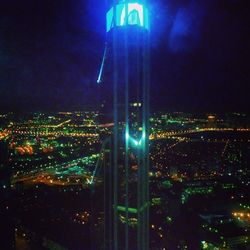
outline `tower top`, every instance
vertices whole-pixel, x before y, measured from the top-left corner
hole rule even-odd
[[[132,1],[128,3],[122,1],[109,8],[111,9],[107,12],[106,19],[106,32],[108,32],[112,29],[116,27],[135,26],[137,26],[147,30],[149,29],[149,18],[148,11],[147,7],[143,4],[137,1]]]

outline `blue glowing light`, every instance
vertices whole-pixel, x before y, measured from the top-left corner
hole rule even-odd
[[[128,131],[126,131],[125,137],[127,141],[128,141],[130,137]]]
[[[113,27],[117,26],[134,25],[142,27],[149,30],[148,12],[147,8],[142,4],[136,3],[129,3],[128,2],[127,7],[125,3],[120,3],[111,8],[108,12],[106,16],[106,22],[107,20],[106,27],[106,31],[109,32]],[[127,15],[126,17],[126,13],[127,11]],[[115,14],[116,12],[116,16],[115,18]]]
[[[130,143],[131,146],[137,147],[142,146],[145,141],[146,137],[145,131],[143,131],[141,139],[139,140],[134,139],[132,136],[131,137],[127,131],[126,130],[125,137],[126,141],[129,143]]]
[[[138,146],[139,144],[140,143],[136,140],[132,138],[131,138],[135,146]]]
[[[137,3],[130,3],[132,4],[128,4],[128,16],[127,18],[125,17],[126,13],[126,8],[124,5],[122,10],[120,22],[121,26],[123,26],[126,24],[126,20],[127,21],[129,25],[136,25],[143,26],[144,21],[143,11],[143,6]]]
[[[105,61],[106,59],[107,49],[108,47],[106,42],[105,47],[105,48],[103,57],[100,70],[99,73],[97,81],[98,84],[100,84],[102,80],[102,76],[104,68]]]

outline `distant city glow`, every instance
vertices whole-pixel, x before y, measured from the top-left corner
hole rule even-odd
[[[131,120],[120,123],[118,129],[123,132],[123,139],[119,161],[127,152],[128,160],[128,175],[130,195],[127,204],[123,199],[119,199],[116,205],[112,204],[112,208],[118,215],[118,223],[122,226],[129,225],[129,229],[132,233],[141,222],[136,217],[150,205],[152,213],[149,223],[150,236],[157,244],[157,249],[161,249],[164,244],[171,244],[171,240],[167,236],[179,221],[176,209],[195,206],[197,212],[190,217],[189,209],[181,209],[181,216],[183,221],[194,221],[201,234],[197,236],[197,241],[200,245],[200,249],[228,249],[233,244],[231,249],[238,249],[238,244],[244,248],[249,245],[250,205],[247,192],[250,184],[248,166],[250,135],[250,123],[246,120],[231,118],[227,115],[226,119],[215,114],[216,124],[208,122],[210,118],[196,115],[158,112],[150,116],[149,132],[145,124],[138,123],[134,127]],[[18,194],[15,199],[22,214],[35,213],[45,219],[44,224],[39,220],[33,220],[34,226],[48,224],[48,228],[56,226],[57,232],[64,226],[72,225],[73,230],[81,235],[82,230],[88,229],[92,219],[97,220],[96,229],[104,228],[103,205],[106,201],[103,196],[104,189],[111,179],[106,178],[110,165],[109,159],[112,147],[111,138],[113,134],[114,123],[110,121],[100,124],[100,119],[103,114],[98,111],[44,113],[31,113],[20,120],[19,115],[7,114],[3,117],[0,127],[0,135],[3,135],[4,145],[9,144],[7,148],[2,150],[10,152],[9,160],[6,166],[10,168],[12,172],[11,176],[7,178],[3,176],[0,189],[7,194],[12,189]],[[150,201],[138,206],[134,201],[135,193],[133,188],[138,180],[138,172],[142,170],[141,156],[145,152],[149,158],[150,170],[148,174],[151,191]],[[119,178],[123,184],[126,177],[126,165],[122,163],[119,167]],[[175,190],[176,204],[168,203],[171,209],[166,209],[166,198],[170,199],[172,195],[172,190]],[[87,200],[95,195],[93,201],[94,211],[91,204],[86,203],[86,207],[80,207],[83,198]],[[21,225],[13,231],[29,239],[27,232],[22,230]],[[177,249],[178,245],[182,245],[184,235],[178,238],[172,249]],[[130,103],[131,110],[140,109],[140,103]],[[48,204],[43,197],[47,197],[48,192],[55,194]],[[232,229],[234,233],[228,238],[224,228]],[[54,216],[47,216],[42,212],[50,208]],[[216,209],[220,201],[223,194],[223,208]],[[69,203],[61,211],[62,200]],[[194,249],[184,242],[183,249]],[[184,223],[182,227],[188,232],[190,226]],[[10,204],[4,204],[3,209],[11,209]],[[119,193],[124,198],[124,185]],[[208,206],[199,206],[204,200]],[[68,220],[64,219],[67,211]],[[146,147],[150,139],[149,149]],[[217,241],[211,242],[211,237]],[[100,245],[104,244],[101,239]]]

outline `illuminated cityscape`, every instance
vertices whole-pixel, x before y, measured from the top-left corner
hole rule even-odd
[[[149,175],[150,185],[150,249],[176,248],[185,249],[234,249],[238,246],[246,248],[249,244],[250,208],[249,194],[250,174],[248,169],[250,144],[250,120],[243,114],[228,114],[222,117],[216,115],[204,114],[199,116],[185,113],[167,113],[157,112],[150,117],[150,156],[151,162]],[[28,246],[32,249],[56,247],[63,249],[80,249],[78,245],[84,245],[89,250],[92,244],[99,244],[100,250],[102,243],[102,233],[104,220],[102,199],[104,179],[104,174],[102,170],[95,172],[101,150],[100,134],[110,135],[113,124],[102,124],[98,122],[99,112],[62,112],[50,114],[42,113],[27,113],[20,118],[13,113],[1,114],[1,141],[8,140],[10,152],[11,186],[15,206],[14,225],[17,250]],[[94,175],[96,194],[92,195],[92,179]],[[136,226],[136,221],[130,220],[130,227]],[[91,232],[94,232],[93,241],[88,240]],[[125,223],[124,218],[120,217],[121,222]],[[4,183],[1,189],[7,189]]]
[[[24,1],[3,1],[0,10],[0,204],[0,250],[250,250],[250,175],[249,50],[249,9],[244,1],[145,0],[112,0],[98,1],[84,0]]]

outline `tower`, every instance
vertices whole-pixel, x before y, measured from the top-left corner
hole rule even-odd
[[[145,1],[138,1],[126,0],[124,1],[113,1],[110,5],[106,17],[106,26],[107,38],[105,51],[100,72],[97,83],[103,83],[106,92],[112,91],[112,98],[105,103],[110,105],[112,111],[114,124],[113,134],[111,142],[111,151],[110,163],[106,170],[105,184],[106,196],[105,200],[107,205],[105,211],[105,249],[148,249],[149,245],[149,187],[148,182],[149,160],[148,148],[149,128],[149,22],[148,8]]]

